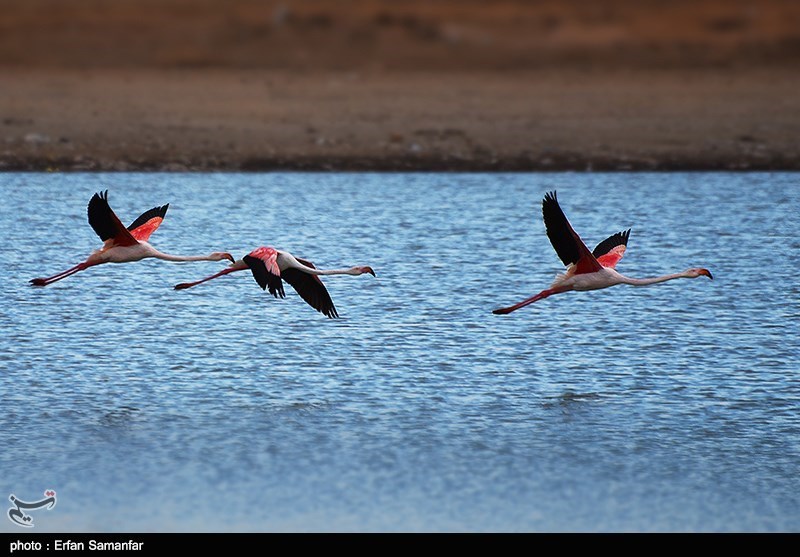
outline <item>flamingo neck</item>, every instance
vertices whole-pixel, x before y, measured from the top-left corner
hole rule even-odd
[[[287,258],[290,266],[309,274],[314,275],[340,275],[344,274],[353,275],[360,275],[361,273],[360,267],[354,267],[339,269],[319,269],[310,267],[300,262],[295,258]]]
[[[657,277],[639,279],[622,276],[622,283],[637,286],[645,286],[680,278],[689,278],[685,271],[679,273],[675,273],[664,275]]]
[[[219,260],[213,255],[185,256],[183,256],[168,254],[152,249],[152,257],[167,261],[178,262],[207,261],[212,261]]]
[[[341,269],[319,270],[314,270],[317,272],[313,274],[326,275],[340,275],[344,274],[353,275],[357,275],[362,274],[357,266],[352,268]]]

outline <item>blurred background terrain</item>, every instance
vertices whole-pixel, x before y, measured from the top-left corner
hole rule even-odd
[[[0,0],[0,169],[265,169],[282,168],[399,170],[674,169],[800,168],[799,122],[800,3],[788,0],[609,0],[590,2],[575,0],[431,0],[228,0]]]

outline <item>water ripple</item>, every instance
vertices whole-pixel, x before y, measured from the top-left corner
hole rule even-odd
[[[0,231],[13,248],[0,252],[5,302],[0,309],[0,382],[5,410],[0,415],[4,493],[39,493],[46,486],[59,491],[59,510],[36,525],[54,531],[287,531],[797,531],[800,520],[800,380],[795,366],[800,359],[800,285],[764,278],[797,274],[796,231],[800,229],[800,192],[795,174],[273,174],[5,174],[0,181],[6,207],[16,217],[0,220]],[[290,290],[282,301],[263,293],[245,272],[188,291],[174,292],[172,285],[218,271],[222,263],[174,264],[156,261],[94,268],[44,289],[29,288],[27,279],[70,267],[98,245],[85,219],[85,204],[94,191],[108,188],[114,209],[128,222],[147,208],[169,202],[170,210],[152,243],[173,253],[204,253],[224,249],[241,256],[260,244],[281,246],[326,268],[369,263],[379,276],[324,278],[343,319],[330,321],[312,310]],[[655,275],[698,265],[710,267],[716,279],[554,296],[504,318],[490,312],[546,288],[560,268],[540,222],[542,193],[557,188],[566,213],[591,246],[614,231],[634,227],[620,271],[633,276]],[[154,510],[152,500],[171,501]]]

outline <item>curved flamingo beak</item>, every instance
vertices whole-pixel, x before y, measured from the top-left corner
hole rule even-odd
[[[375,277],[376,277],[376,275],[374,271],[371,267],[367,266],[362,268],[362,273],[368,273]]]
[[[707,269],[702,268],[699,272],[701,275],[705,275],[706,276],[710,279],[713,280],[713,277],[710,271]]]
[[[224,255],[225,259],[229,260],[231,263],[235,263],[235,260],[233,256],[229,253],[226,252],[222,255]]]

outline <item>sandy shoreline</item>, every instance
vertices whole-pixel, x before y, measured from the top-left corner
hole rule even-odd
[[[322,0],[84,0],[7,0],[0,14],[0,170],[466,170],[800,170],[800,72],[800,4],[786,0],[674,0],[606,0],[588,3],[581,0],[501,0],[497,2],[353,0],[345,3]]]
[[[5,71],[0,78],[0,170],[246,170],[511,170],[800,170],[800,120],[790,115],[800,114],[800,75],[787,69],[753,69],[745,71],[578,71],[414,73],[315,72],[308,74],[258,70],[112,71]]]

